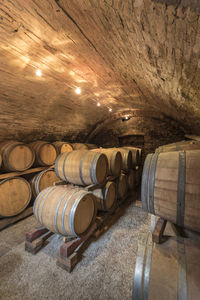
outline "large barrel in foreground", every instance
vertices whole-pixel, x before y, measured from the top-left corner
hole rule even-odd
[[[7,179],[6,179],[0,182],[0,216],[7,217],[14,216],[22,212],[28,205],[31,199],[31,190],[29,182],[24,179],[25,178],[19,177],[15,177]]]
[[[23,171],[28,169],[33,165],[35,158],[35,154],[33,150],[27,145],[23,143],[16,141],[7,141],[0,143],[0,151],[2,156],[3,164],[3,169],[7,171]]]
[[[175,143],[168,144],[158,147],[155,152],[171,152],[176,151],[189,150],[193,150],[200,149],[200,142],[198,141],[193,141],[189,140],[191,141],[182,141]]]
[[[139,236],[138,243],[138,247],[133,286],[132,300],[146,299],[151,300],[167,300],[172,299],[187,300],[195,300],[199,299],[200,291],[199,279],[200,277],[200,262],[199,258],[200,254],[200,245],[199,241],[187,238],[171,237],[164,243],[159,245],[152,242],[152,236],[149,234],[143,234]]]
[[[70,143],[59,141],[57,141],[52,144],[56,147],[57,153],[58,155],[65,152],[69,152],[73,150],[73,149]]]
[[[120,152],[121,151],[114,150],[111,148],[112,149],[97,148],[99,149],[94,149],[90,151],[99,152],[105,154],[108,160],[108,175],[115,176],[119,176],[121,172],[122,164],[122,156]]]
[[[116,200],[116,184],[113,182],[107,182],[107,183],[104,188],[94,190],[92,193],[96,197],[97,207],[98,210],[102,210],[106,211],[110,210],[114,207]]]
[[[141,196],[143,208],[151,213],[159,216],[180,226],[200,232],[200,168],[199,169],[200,161],[200,150],[181,151],[150,154],[146,157],[142,177],[142,185]]]
[[[57,156],[57,152],[55,147],[53,144],[43,141],[36,141],[29,144],[31,147],[35,152],[36,157],[35,161],[35,165],[44,166],[49,166],[53,165],[55,161]]]
[[[60,180],[56,175],[55,171],[51,169],[47,169],[34,176],[31,180],[31,185],[34,198],[35,197],[44,189],[51,186],[56,182],[60,181]]]
[[[62,235],[79,236],[88,231],[96,217],[96,206],[95,197],[90,193],[75,187],[67,186],[54,186],[45,189],[38,195],[35,201],[33,211],[36,218],[40,223],[53,232],[58,233]]]
[[[61,154],[57,159],[55,165],[55,170],[58,177],[65,181],[75,184],[84,186],[92,184],[100,184],[104,182],[106,178],[108,162],[106,156],[103,154],[90,151],[82,150],[74,150],[74,151],[66,153]]]

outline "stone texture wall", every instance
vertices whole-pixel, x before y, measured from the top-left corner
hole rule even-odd
[[[66,139],[83,141],[96,123],[110,118],[113,113],[129,109],[154,110],[173,120],[179,123],[188,132],[199,134],[200,130],[200,17],[200,0],[106,0],[102,1],[92,0],[79,1],[75,0],[1,0],[0,5],[0,112],[0,140],[11,138],[29,141],[39,139]],[[36,69],[41,69],[43,76],[38,78],[35,73]],[[74,92],[77,86],[83,90],[79,96]],[[97,108],[97,101],[101,101],[101,107]],[[108,112],[111,106],[112,113]],[[152,138],[156,140],[151,132]]]
[[[144,155],[154,152],[157,147],[166,144],[182,140],[184,139],[184,130],[180,129],[179,124],[177,124],[173,121],[166,119],[161,120],[157,119],[152,120],[151,118],[135,117],[137,118],[132,117],[129,121],[124,122],[120,119],[112,122],[101,130],[91,141],[99,146],[107,147],[120,146],[120,140],[123,139],[123,135],[126,138],[127,144],[131,144],[137,146],[133,140],[131,134],[136,136],[144,136]]]

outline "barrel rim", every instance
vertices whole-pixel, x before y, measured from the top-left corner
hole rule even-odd
[[[87,194],[88,197],[88,195],[92,198],[94,207],[94,213],[90,223],[85,231],[79,234],[78,235],[75,231],[74,223],[75,217],[74,216],[73,220],[71,218],[71,224],[73,225],[73,229],[76,236],[82,236],[88,233],[96,218],[97,210],[96,197],[91,193],[93,192],[88,192],[81,189],[78,191],[82,192],[82,193],[77,201],[74,202],[73,207],[73,212],[75,213],[72,215],[75,216],[76,210],[80,202]],[[70,213],[69,221],[70,223],[70,218],[72,214]],[[83,197],[81,199],[81,197],[83,193]]]

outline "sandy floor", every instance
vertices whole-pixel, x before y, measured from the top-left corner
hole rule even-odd
[[[19,299],[82,299],[116,299],[131,299],[133,278],[137,251],[137,244],[138,234],[149,231],[149,217],[136,203],[132,203],[126,210],[125,214],[105,233],[95,242],[92,243],[84,254],[84,257],[70,274],[58,267],[56,263],[57,254],[63,239],[57,235],[52,236],[49,244],[34,256],[24,251],[24,241],[25,233],[33,227],[38,225],[33,216],[26,219],[0,232],[0,299],[4,300]]]

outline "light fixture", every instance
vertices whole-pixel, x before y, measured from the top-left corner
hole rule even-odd
[[[126,116],[122,118],[123,123],[125,121],[127,121],[131,118],[129,117],[131,116],[127,115]]]
[[[101,106],[100,102],[98,102],[97,105],[99,108]]]
[[[41,77],[42,75],[42,71],[39,69],[37,69],[36,72],[36,76]]]
[[[81,90],[78,86],[75,90],[76,95],[77,94],[80,94],[81,92]]]
[[[112,112],[112,108],[109,108],[109,112]]]

